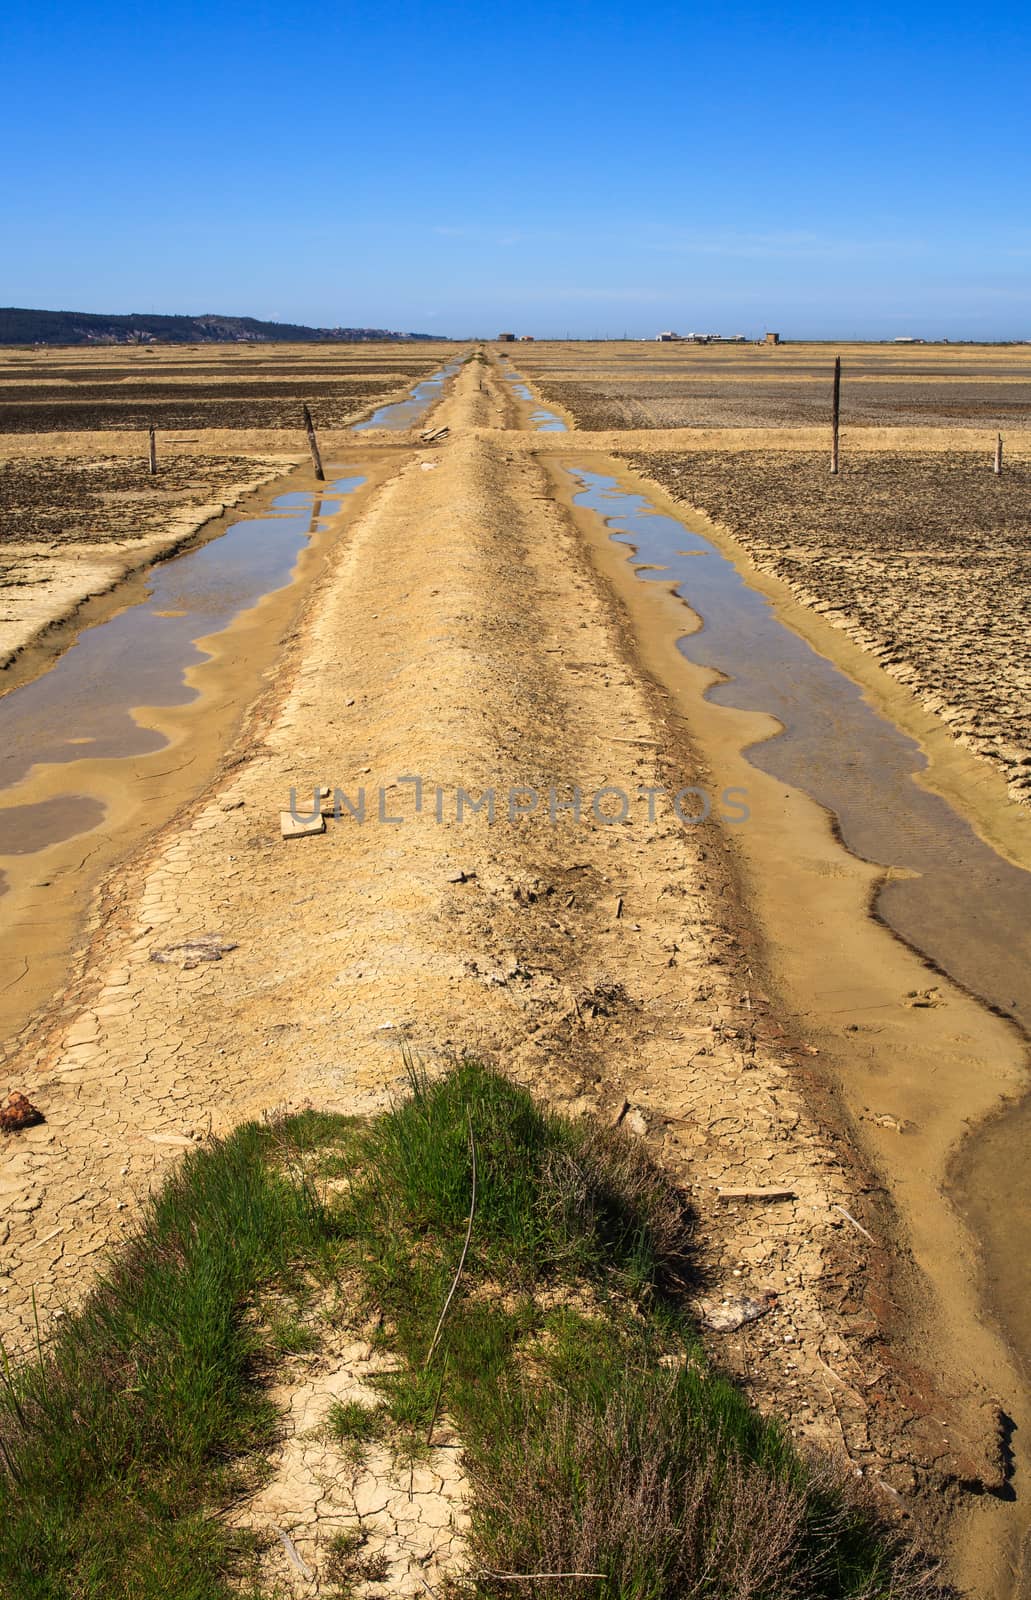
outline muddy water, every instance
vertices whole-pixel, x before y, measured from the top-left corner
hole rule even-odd
[[[416,385],[409,396],[404,400],[387,404],[377,409],[367,421],[357,424],[353,431],[358,432],[373,429],[387,429],[404,431],[415,426],[441,397],[446,381],[457,372],[461,363],[456,361],[448,364],[430,377]]]
[[[575,470],[576,502],[602,515],[615,540],[632,548],[638,579],[669,584],[703,621],[700,630],[677,641],[685,658],[724,675],[707,695],[715,703],[773,715],[783,731],[746,751],[749,762],[787,784],[804,791],[833,814],[842,841],[853,854],[892,871],[876,890],[875,915],[966,990],[1031,1030],[1031,876],[994,852],[947,802],[915,781],[927,763],[919,746],[871,706],[854,683],[778,619],[772,606],[709,541],[600,473]],[[1031,1369],[1031,1263],[1024,1249],[1014,1247],[1031,1229],[1031,1171],[1024,1157],[1025,1105],[979,1134],[964,1155],[964,1204],[983,1244],[990,1290],[1014,1348]],[[936,1002],[932,974],[928,992],[910,996],[917,1006]]]
[[[704,621],[702,629],[678,642],[686,658],[719,671],[728,680],[709,691],[713,702],[771,714],[782,724],[784,732],[748,751],[752,764],[806,791],[836,816],[843,842],[862,859],[919,875],[893,879],[880,890],[876,909],[884,921],[969,990],[1031,1029],[1031,875],[998,856],[944,800],[912,781],[928,764],[918,745],[870,706],[856,685],[777,618],[769,600],[748,586],[733,564],[703,538],[597,474],[580,473],[584,489],[577,502],[602,512],[619,541],[629,544],[651,569],[638,574],[643,581],[676,581],[678,593]]]
[[[148,598],[84,632],[43,675],[0,698],[0,857],[23,855],[96,827],[105,813],[101,802],[78,793],[74,764],[86,759],[122,760],[159,750],[169,742],[166,734],[136,718],[135,709],[186,705],[201,692],[187,681],[188,670],[208,658],[196,640],[222,632],[241,613],[289,582],[297,559],[323,514],[332,514],[366,480],[358,475],[338,478],[321,494],[292,492],[275,498],[269,515],[242,519],[199,549],[157,565],[148,577]],[[33,804],[18,804],[19,782],[36,767],[68,764],[66,791]]]
[[[104,803],[87,794],[68,793],[25,805],[0,806],[0,855],[11,856],[35,853],[55,841],[95,827],[102,821],[105,811]],[[3,893],[3,878],[0,874],[0,893]]]

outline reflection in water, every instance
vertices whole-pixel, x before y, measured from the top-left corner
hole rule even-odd
[[[68,793],[27,805],[0,807],[0,856],[13,856],[34,853],[52,843],[90,830],[102,821],[106,810],[104,804],[92,796]]]
[[[461,362],[455,361],[448,364],[435,374],[414,387],[410,396],[404,400],[388,404],[376,410],[368,420],[355,425],[354,431],[363,431],[375,428],[386,428],[403,431],[412,427],[423,418],[433,404],[439,399],[445,382],[458,370]]]
[[[679,640],[679,649],[691,661],[718,670],[726,679],[708,691],[713,702],[772,715],[783,725],[781,734],[752,747],[747,756],[755,766],[805,791],[834,814],[846,847],[869,862],[908,869],[919,877],[891,879],[879,889],[876,910],[884,921],[972,992],[1031,1027],[1031,875],[996,854],[944,800],[913,781],[927,763],[917,743],[870,706],[856,685],[777,618],[770,601],[749,587],[731,561],[677,519],[657,513],[643,497],[620,490],[615,479],[578,469],[573,475],[584,487],[575,500],[600,512],[619,541],[633,547],[641,581],[675,581],[677,594],[702,618],[702,629]],[[661,570],[640,571],[643,562]]]
[[[530,420],[534,425],[535,431],[554,432],[568,431],[566,425],[557,414],[542,407],[538,407],[530,414]],[[511,371],[507,377],[507,381],[512,384],[514,392],[518,398],[530,403],[534,400],[532,393],[520,374]]]
[[[835,816],[843,843],[857,856],[915,874],[882,882],[874,904],[880,919],[964,988],[1031,1030],[1031,876],[995,853],[945,801],[913,780],[928,763],[918,745],[868,704],[857,686],[778,620],[769,601],[749,588],[737,570],[713,545],[673,518],[655,512],[644,497],[623,492],[613,478],[578,469],[571,474],[583,487],[575,501],[600,513],[618,541],[632,547],[640,581],[675,581],[677,593],[702,620],[702,629],[677,641],[684,656],[724,675],[707,693],[717,704],[770,713],[784,730],[746,752],[753,765],[810,794]],[[951,1187],[974,1233],[986,1283],[1025,1370],[1031,1369],[1031,1258],[1023,1247],[1031,1228],[1031,1180],[1026,1157],[1031,1141],[1031,1095],[979,1127],[960,1149]],[[643,561],[665,570],[641,571]]]
[[[0,790],[10,790],[34,765],[141,756],[167,744],[167,736],[136,721],[133,708],[184,705],[200,692],[186,682],[186,670],[208,658],[194,641],[222,630],[264,596],[289,583],[298,556],[316,527],[325,499],[306,492],[278,496],[268,516],[243,519],[200,548],[155,566],[148,578],[148,597],[108,620],[84,631],[42,676],[0,697]],[[12,806],[0,814],[0,855],[14,855],[50,842],[71,836],[97,824],[83,797],[76,794],[74,774],[69,774],[69,792],[35,807]],[[365,479],[352,475],[329,484],[326,495],[338,498],[353,492]]]

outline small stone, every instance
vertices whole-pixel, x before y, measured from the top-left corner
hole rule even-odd
[[[747,1295],[726,1296],[722,1302],[713,1300],[700,1300],[699,1305],[703,1326],[714,1332],[731,1332],[765,1315],[771,1308],[771,1301],[759,1302]]]

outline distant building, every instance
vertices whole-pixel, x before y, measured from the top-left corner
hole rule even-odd
[[[671,331],[665,331],[659,333],[656,337],[656,342],[681,342],[681,336],[675,332]]]
[[[515,342],[516,338],[515,334],[511,332],[503,332],[498,334],[498,342]]]
[[[765,343],[768,345],[779,345],[780,341],[780,336],[778,332],[771,332],[767,331],[765,335]]]
[[[521,335],[519,342],[534,342],[534,336],[530,335]]]

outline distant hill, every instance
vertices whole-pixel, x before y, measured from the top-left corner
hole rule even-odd
[[[144,314],[113,315],[0,307],[0,345],[52,344],[57,345],[182,343],[349,342],[372,341],[430,341],[443,336],[366,328],[318,328],[239,317],[208,314],[199,316]]]

